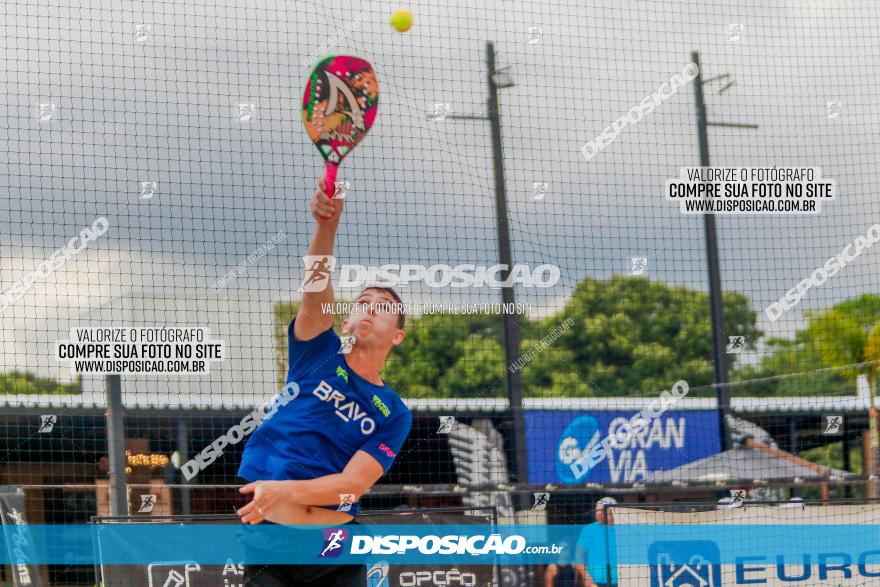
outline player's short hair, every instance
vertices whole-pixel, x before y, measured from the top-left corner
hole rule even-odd
[[[368,290],[378,290],[389,294],[396,302],[398,311],[398,316],[397,327],[400,329],[404,329],[406,317],[403,307],[403,303],[401,298],[397,292],[393,288],[384,286],[370,286],[364,288],[361,293],[362,293]]]

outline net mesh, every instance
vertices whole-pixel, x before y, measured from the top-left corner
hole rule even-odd
[[[452,1],[413,6],[415,25],[407,34],[391,29],[389,2],[257,3],[126,2],[115,6],[10,1],[3,4],[0,208],[0,394],[0,484],[23,489],[30,521],[75,524],[111,512],[106,376],[94,351],[77,362],[60,358],[59,344],[76,339],[78,328],[196,328],[222,348],[222,360],[176,361],[176,372],[121,374],[122,444],[130,515],[227,514],[242,503],[236,473],[246,441],[233,444],[190,480],[180,467],[280,391],[287,374],[287,328],[302,301],[303,261],[315,224],[307,205],[323,166],[300,121],[301,94],[312,66],[326,54],[357,54],[374,65],[381,88],[376,126],[339,167],[347,200],[334,251],[336,301],[352,302],[381,266],[401,277],[405,266],[423,266],[428,276],[395,286],[407,307],[406,339],[391,353],[382,375],[414,412],[413,428],[394,465],[362,501],[364,508],[494,506],[502,520],[527,518],[554,523],[587,524],[597,498],[613,494],[620,502],[717,500],[743,489],[752,500],[876,498],[870,466],[880,458],[870,416],[880,355],[880,294],[877,290],[878,184],[876,88],[878,9],[874,3],[775,5],[760,3],[638,2],[630,7],[562,0],[477,5]],[[684,169],[708,164],[780,177],[779,169],[812,169],[811,197],[759,196],[752,201],[797,200],[795,212],[716,213],[713,238],[702,214],[669,197],[668,182],[701,186]],[[93,569],[56,566],[44,571],[53,585],[93,581]],[[713,320],[709,266],[718,267],[723,325]],[[456,288],[453,268],[466,276],[487,274],[486,283]],[[591,465],[592,450],[613,436],[621,441]],[[513,283],[505,299],[494,281],[507,276]],[[510,275],[492,268],[508,260],[517,267]],[[793,183],[766,179],[767,191]],[[833,181],[834,199],[818,196]]]

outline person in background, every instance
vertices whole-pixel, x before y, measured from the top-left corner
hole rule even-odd
[[[617,569],[616,542],[613,529],[609,527],[614,525],[613,507],[617,505],[617,501],[610,497],[604,497],[596,503],[595,513],[596,525],[609,526],[598,533],[594,524],[585,526],[577,542],[576,560],[585,562],[575,565],[577,572],[585,577],[584,587],[617,587]]]
[[[558,562],[548,565],[545,571],[543,587],[585,587],[587,578],[582,565],[576,565],[572,563],[572,553],[567,547],[560,553]]]

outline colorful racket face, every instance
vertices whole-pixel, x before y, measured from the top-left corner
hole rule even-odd
[[[379,89],[377,76],[371,65],[365,60],[350,56],[330,56],[321,60],[312,71],[304,92],[301,114],[306,131],[326,162],[325,180],[329,194],[333,194],[336,172],[339,164],[364,137],[374,123],[378,110]]]

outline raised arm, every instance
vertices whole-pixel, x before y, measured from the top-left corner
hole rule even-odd
[[[333,320],[333,312],[325,311],[324,306],[332,306],[334,298],[330,272],[323,273],[324,257],[326,257],[326,267],[329,268],[329,259],[333,254],[337,231],[344,205],[344,199],[331,199],[327,197],[323,178],[320,178],[310,204],[311,212],[316,222],[315,229],[306,255],[318,258],[316,262],[306,267],[304,284],[312,284],[318,287],[310,288],[304,287],[301,303],[294,326],[294,335],[297,340],[304,341],[312,339],[332,326]],[[316,291],[306,291],[313,288]]]

